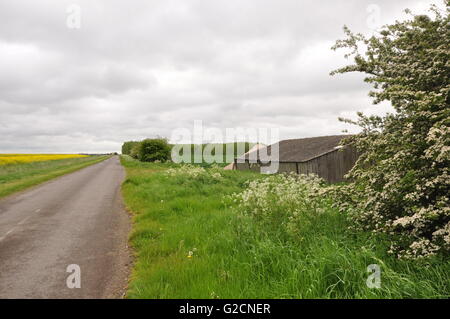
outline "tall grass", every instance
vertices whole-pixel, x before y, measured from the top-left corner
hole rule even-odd
[[[329,205],[324,205],[320,214],[301,230],[301,236],[295,239],[287,239],[283,232],[266,228],[250,216],[240,214],[235,205],[224,197],[246,189],[246,181],[265,178],[252,172],[207,170],[205,174],[190,175],[182,174],[168,174],[166,169],[177,165],[141,163],[122,158],[122,162],[127,171],[127,178],[123,185],[123,192],[127,206],[134,214],[134,226],[130,239],[136,255],[136,259],[128,293],[128,298],[445,298],[450,296],[449,262],[441,259],[432,259],[420,261],[397,260],[386,253],[388,243],[381,237],[375,237],[366,233],[355,233],[348,230],[349,223],[346,217],[335,210]],[[381,289],[371,289],[366,286],[367,268],[369,264],[378,264],[381,268]]]

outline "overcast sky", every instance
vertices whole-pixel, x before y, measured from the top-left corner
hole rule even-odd
[[[367,95],[369,88],[357,73],[330,77],[328,72],[349,62],[343,58],[344,51],[329,50],[337,38],[343,38],[342,26],[346,23],[353,31],[370,34],[377,22],[376,15],[379,9],[380,24],[385,24],[404,17],[403,10],[408,7],[417,12],[425,12],[431,1],[291,0],[232,0],[86,1],[1,0],[0,5],[0,152],[39,152],[66,153],[119,151],[123,141],[158,136],[170,137],[176,128],[192,128],[193,120],[202,120],[204,126],[223,129],[237,127],[280,128],[280,139],[340,134],[343,128],[352,128],[338,121],[339,116],[349,117],[359,110],[372,113],[382,113],[389,110],[389,105],[373,106]],[[77,8],[82,9],[78,21]]]

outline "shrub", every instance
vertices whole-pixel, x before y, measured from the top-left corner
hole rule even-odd
[[[166,139],[162,138],[156,138],[154,139],[146,139],[139,143],[137,150],[137,155],[139,160],[145,162],[153,162],[157,161],[164,162],[170,159],[171,152],[171,148]]]
[[[360,113],[357,121],[343,120],[361,126],[362,132],[345,141],[354,144],[362,155],[348,176],[355,182],[343,188],[346,203],[353,202],[352,214],[357,227],[390,235],[393,244],[390,251],[400,257],[415,258],[433,255],[438,253],[447,254],[450,250],[450,107],[450,77],[449,64],[450,58],[449,9],[443,14],[436,7],[432,7],[433,17],[422,15],[384,27],[379,34],[368,39],[359,34],[354,34],[345,28],[348,38],[337,42],[335,48],[351,48],[355,63],[331,73],[360,72],[369,74],[365,81],[373,84],[375,90],[370,93],[376,104],[382,101],[390,101],[396,112],[385,116],[365,116]],[[358,52],[360,43],[364,48],[364,55]]]

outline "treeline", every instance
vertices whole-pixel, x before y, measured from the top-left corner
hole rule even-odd
[[[122,154],[128,155],[134,158],[144,162],[153,162],[157,161],[164,162],[170,160],[172,146],[168,143],[167,139],[163,138],[156,138],[152,139],[145,139],[141,141],[129,141],[125,142],[122,146]]]
[[[231,163],[235,157],[242,155],[250,150],[256,143],[242,142],[234,142],[232,143],[221,143],[199,144],[183,144],[171,145],[176,148],[175,152],[178,157],[182,158],[184,162],[199,163],[199,161],[209,163]]]
[[[196,163],[210,163],[214,162],[221,163],[229,163],[237,156],[242,155],[250,150],[256,143],[244,142],[222,143],[198,144],[169,144],[165,138],[156,138],[154,139],[146,139],[142,141],[128,141],[123,143],[122,148],[122,154],[128,155],[136,159],[143,161],[159,161],[163,162],[171,160],[172,148],[177,147],[174,151],[178,159],[182,159],[183,162]]]
[[[138,146],[140,142],[138,141],[128,141],[123,143],[122,148],[121,150],[122,154],[126,155],[130,155],[131,156],[133,148],[137,147]]]

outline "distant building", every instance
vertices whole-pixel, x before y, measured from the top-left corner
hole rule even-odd
[[[344,176],[354,165],[358,157],[357,153],[354,147],[348,146],[340,146],[340,141],[350,135],[336,135],[297,139],[291,139],[278,142],[279,150],[279,173],[288,172],[294,172],[300,174],[315,174],[331,183],[345,181]],[[262,166],[268,166],[259,160],[266,154],[271,155],[271,150],[275,144],[265,147],[250,151],[243,155],[235,159],[232,169],[245,170],[250,170],[260,172]]]
[[[258,144],[260,143],[256,144],[249,150],[249,151],[242,155],[245,155],[257,150],[266,146],[263,144]],[[224,167],[225,170],[235,170],[236,168],[236,164],[237,163],[233,162]]]

